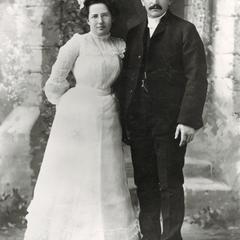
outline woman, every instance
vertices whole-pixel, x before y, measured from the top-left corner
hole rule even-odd
[[[24,240],[138,240],[139,228],[131,203],[124,166],[121,138],[121,131],[115,97],[111,93],[111,86],[118,76],[125,47],[124,41],[110,36],[110,31],[115,11],[114,5],[108,0],[86,0],[84,4],[88,15],[88,22],[90,26],[90,32],[83,35],[76,34],[61,48],[57,59],[52,69],[52,73],[45,86],[45,92],[50,102],[56,104],[56,113],[40,172],[34,192],[34,197],[28,209],[28,225]],[[76,86],[67,91],[69,86],[66,77],[71,69],[76,79]]]

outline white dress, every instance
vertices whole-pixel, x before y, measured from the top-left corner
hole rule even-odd
[[[139,228],[132,206],[128,189],[122,150],[121,131],[116,100],[110,89],[111,84],[115,81],[120,72],[121,60],[125,47],[125,41],[110,36],[98,37],[91,33],[82,35],[76,34],[61,48],[56,62],[53,67],[51,75],[45,86],[45,92],[50,102],[56,104],[56,113],[38,179],[35,187],[34,196],[29,206],[27,218],[28,224],[24,240],[138,240]],[[66,78],[71,69],[76,79],[76,86],[67,91],[69,85]]]

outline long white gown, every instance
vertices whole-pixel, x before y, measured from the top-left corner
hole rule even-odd
[[[40,172],[35,188],[33,199],[29,205],[27,218],[28,224],[24,240],[138,240],[139,229],[135,214],[132,207],[128,189],[123,157],[120,126],[116,99],[111,93],[110,87],[120,73],[121,59],[125,49],[125,41],[110,36],[98,37],[91,32],[83,35],[75,34],[60,50],[57,60],[52,69],[51,75],[45,86],[45,92],[50,102],[56,104],[56,113]],[[71,69],[76,79],[76,86],[67,91],[69,85],[65,78]]]

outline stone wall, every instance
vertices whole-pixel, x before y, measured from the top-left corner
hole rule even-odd
[[[239,149],[240,132],[239,111],[240,102],[239,97],[240,84],[239,55],[239,13],[238,15],[240,0],[234,0],[230,1],[218,0],[213,1],[207,0],[202,1],[190,0],[186,2],[186,17],[195,23],[204,41],[208,58],[208,76],[209,86],[207,100],[204,111],[204,117],[205,127],[199,131],[195,140],[189,147],[187,154],[191,157],[200,160],[206,160],[212,162],[213,166],[213,170],[216,178],[226,182],[235,190],[239,191],[240,154]]]
[[[214,24],[214,31],[215,33],[213,41],[213,49],[214,53],[213,66],[213,74],[212,78],[214,81],[214,89],[213,93],[214,107],[216,114],[216,119],[218,122],[218,130],[217,134],[219,137],[217,154],[221,154],[217,160],[223,173],[224,178],[233,188],[239,192],[240,183],[239,179],[240,175],[240,151],[239,147],[240,135],[239,106],[239,87],[240,82],[239,73],[240,71],[237,65],[239,58],[239,27],[238,29],[239,21],[239,15],[238,13],[240,1],[238,0],[227,1],[219,0],[214,0],[214,11],[215,15]]]
[[[26,0],[16,1],[12,1],[2,0],[0,4],[0,36],[1,40],[0,47],[1,51],[0,53],[2,61],[0,63],[1,74],[0,81],[0,100],[1,104],[0,117],[0,140],[1,144],[0,149],[0,194],[7,193],[16,188],[20,189],[21,194],[24,194],[30,197],[32,191],[31,180],[32,171],[30,167],[31,157],[30,135],[32,127],[39,115],[39,105],[41,101],[41,86],[42,76],[41,72],[42,54],[41,48],[42,42],[42,31],[41,22],[44,9],[41,1],[30,1]]]

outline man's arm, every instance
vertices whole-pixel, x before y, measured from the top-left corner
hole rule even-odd
[[[202,114],[206,96],[207,88],[207,69],[205,53],[203,44],[201,39],[194,25],[189,25],[188,28],[183,35],[182,61],[183,61],[184,74],[186,79],[186,83],[185,90],[181,105],[180,112],[178,118],[178,123],[197,129],[201,128],[203,126],[202,119]]]
[[[175,138],[178,138],[180,134],[180,147],[192,141],[194,137],[196,130],[202,127],[202,114],[206,96],[207,88],[207,69],[205,53],[203,44],[201,39],[194,25],[189,25],[187,30],[183,35],[183,53],[182,57],[185,77],[186,79],[186,84],[185,91],[180,109],[180,113],[178,117],[178,125],[175,134]]]

